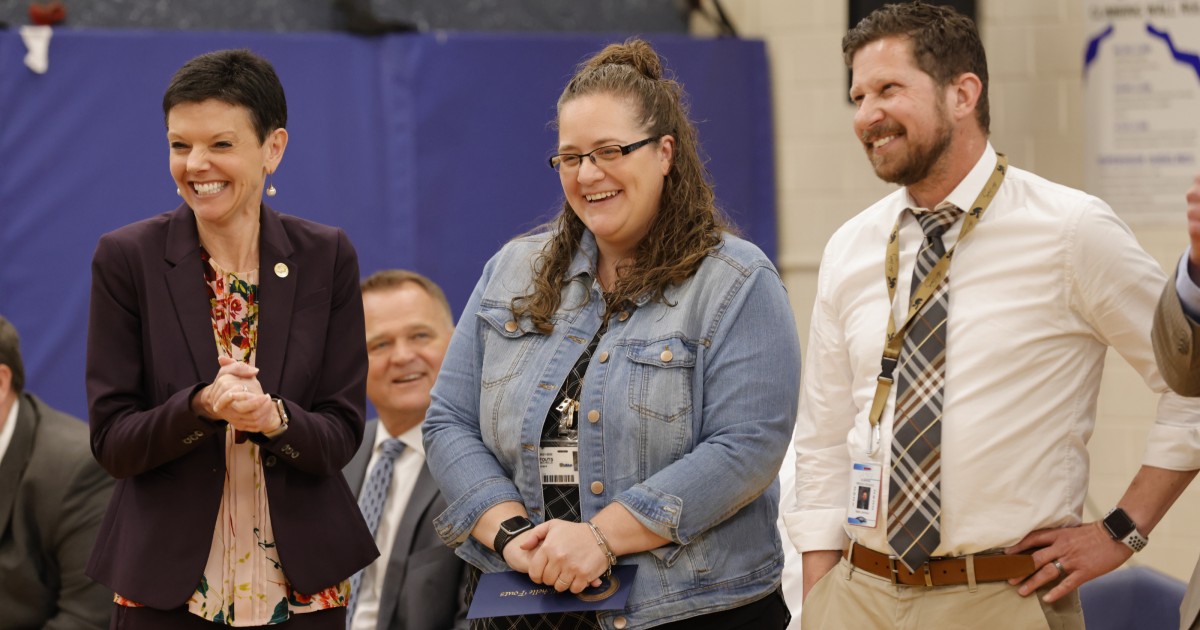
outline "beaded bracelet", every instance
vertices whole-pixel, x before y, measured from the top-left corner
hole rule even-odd
[[[589,521],[584,522],[589,527],[593,534],[599,547],[601,548],[607,559],[610,568],[608,572],[611,572],[611,567],[617,565],[617,559],[615,555],[612,551],[605,537],[596,525]]]

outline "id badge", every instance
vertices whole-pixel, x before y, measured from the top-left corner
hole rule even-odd
[[[578,442],[573,440],[545,440],[542,445],[539,454],[539,464],[541,476],[542,485],[578,485],[579,481],[578,464]]]
[[[877,524],[879,511],[879,501],[882,476],[882,465],[874,462],[854,462],[851,469],[850,482],[850,494],[848,503],[847,516],[848,524],[861,527],[875,528]]]

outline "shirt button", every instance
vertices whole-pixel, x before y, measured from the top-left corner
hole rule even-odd
[[[601,363],[606,363],[609,357],[609,352],[607,351],[602,351],[599,355],[599,362]]]
[[[604,484],[599,481],[595,481],[590,484],[590,489],[592,493],[597,495],[601,494],[604,490]]]
[[[618,616],[614,618],[614,627],[618,630],[622,630],[627,627],[627,619],[623,616]]]
[[[669,349],[665,349],[660,355],[660,359],[664,362],[670,362],[673,358],[673,353]]]
[[[629,313],[625,311],[622,311],[618,313],[617,318],[619,321],[623,322],[627,320],[629,316]]]
[[[265,459],[264,464],[267,467],[271,467],[275,466],[277,460],[274,455],[270,455]]]
[[[595,423],[599,421],[600,417],[600,411],[593,409],[588,412],[587,417],[590,423]]]
[[[516,332],[518,328],[518,324],[513,320],[509,320],[504,326],[505,330],[511,333]]]

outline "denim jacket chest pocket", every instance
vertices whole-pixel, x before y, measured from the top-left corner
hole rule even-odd
[[[532,341],[538,335],[532,331],[532,324],[514,319],[511,311],[508,306],[488,306],[484,305],[476,315],[483,323],[483,349],[484,357],[481,384],[484,390],[493,389],[511,380],[520,374],[529,358]]]
[[[627,348],[627,357],[631,361],[628,398],[630,408],[644,418],[671,423],[690,415],[693,409],[693,391],[697,344],[680,336],[670,336],[646,342],[635,342]]]

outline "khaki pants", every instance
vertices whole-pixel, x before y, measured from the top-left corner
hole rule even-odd
[[[1040,600],[1049,589],[1045,588],[1027,597],[1021,597],[1007,581],[978,583],[973,593],[968,585],[929,587],[897,585],[871,574],[855,569],[847,560],[843,560],[814,586],[802,607],[801,626],[804,630],[876,629],[919,630],[1084,630],[1084,621],[1078,593],[1074,592],[1051,605]]]

